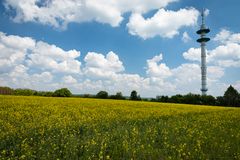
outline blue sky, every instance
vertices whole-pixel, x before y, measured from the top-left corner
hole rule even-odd
[[[199,45],[195,40],[199,37],[195,33],[200,24],[200,12],[203,7],[208,11],[206,19],[207,26],[211,29],[209,36],[212,40],[207,44],[208,54],[209,95],[222,95],[228,85],[233,84],[239,91],[240,87],[239,69],[240,65],[240,22],[237,15],[240,6],[240,2],[236,0],[203,0],[199,1],[193,0],[163,0],[137,1],[129,2],[125,0],[119,2],[100,0],[71,0],[67,1],[59,0],[29,0],[29,2],[4,0],[0,5],[0,14],[1,49],[0,80],[1,84],[16,88],[30,88],[40,90],[54,90],[58,88],[67,87],[74,93],[96,93],[100,90],[106,90],[113,94],[120,90],[127,96],[133,88],[143,96],[169,95],[190,93],[200,93],[200,54]],[[20,45],[15,47],[16,43]]]

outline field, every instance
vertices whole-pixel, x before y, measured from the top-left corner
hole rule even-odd
[[[215,107],[146,102],[141,102],[110,100],[71,98],[56,98],[34,97],[0,96],[0,159],[107,159],[193,159],[240,159],[240,109],[234,108]]]

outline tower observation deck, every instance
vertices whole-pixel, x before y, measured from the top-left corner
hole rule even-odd
[[[210,30],[209,28],[206,28],[205,24],[204,9],[201,14],[202,19],[202,23],[200,28],[196,33],[201,36],[199,37],[201,38],[197,39],[197,42],[201,44],[201,89],[202,95],[206,95],[208,90],[207,87],[207,73],[206,56],[206,48],[205,50],[206,43],[211,39],[207,37],[206,36],[208,32],[209,34]]]

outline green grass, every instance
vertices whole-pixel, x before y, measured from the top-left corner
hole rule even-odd
[[[178,104],[141,102],[110,100],[84,99],[78,98],[56,98],[9,96],[0,96],[0,159],[103,159],[198,159],[240,159],[240,109],[232,108],[186,105]]]

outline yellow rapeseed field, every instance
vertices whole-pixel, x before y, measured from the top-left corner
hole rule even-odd
[[[240,159],[240,109],[234,108],[216,107],[162,103],[109,100],[73,98],[56,98],[34,97],[12,96],[0,96],[0,159],[43,159],[45,160],[56,159],[155,159],[159,160],[164,159],[227,159]]]

